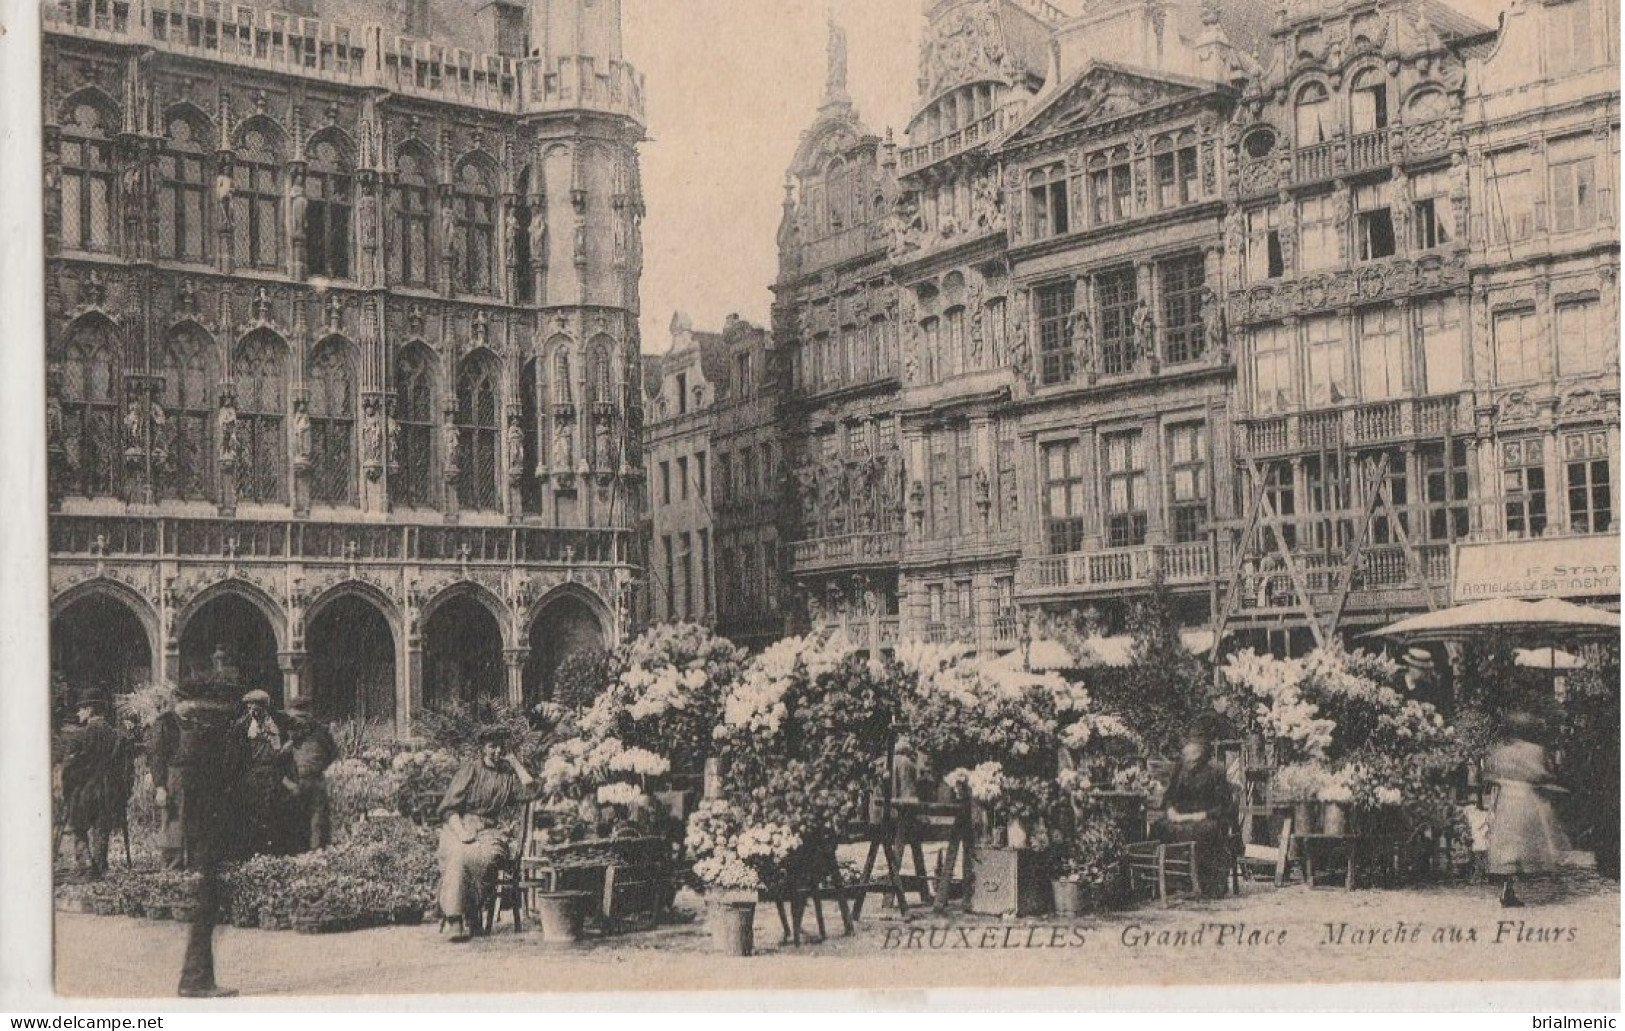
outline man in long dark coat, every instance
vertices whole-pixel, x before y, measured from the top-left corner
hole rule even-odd
[[[283,748],[289,743],[287,716],[272,710],[270,694],[257,688],[241,697],[244,710],[231,729],[231,742],[239,772],[235,802],[238,812],[240,837],[236,850],[238,857],[286,853],[288,817],[295,807],[293,797],[283,783],[291,769],[290,758]]]
[[[161,864],[165,870],[178,870],[186,867],[185,842],[183,829],[185,797],[180,766],[177,761],[181,732],[180,719],[172,706],[159,714],[153,726],[148,754],[148,766],[154,786],[154,798],[159,814],[158,841]]]
[[[107,718],[107,699],[97,693],[84,693],[77,699],[77,716],[81,726],[68,743],[62,769],[63,798],[67,825],[74,835],[77,875],[94,880],[101,879],[107,871],[110,835],[123,826],[128,787],[121,768],[127,751]]]
[[[288,851],[295,853],[324,848],[331,844],[331,823],[325,771],[339,756],[338,746],[328,728],[314,718],[308,701],[296,698],[287,709],[289,740],[285,746],[287,775],[284,784],[292,795],[288,831]]]

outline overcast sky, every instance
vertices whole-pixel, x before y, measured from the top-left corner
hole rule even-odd
[[[831,13],[848,31],[850,92],[868,128],[880,135],[893,126],[899,138],[916,101],[919,36],[924,23],[922,0],[624,0],[625,54],[646,76],[650,141],[641,150],[648,214],[645,224],[645,270],[642,285],[644,349],[664,350],[674,310],[689,312],[697,329],[717,329],[731,312],[766,326],[777,267],[776,242],[786,172],[802,132],[815,118],[826,75],[827,16]],[[1493,26],[1506,0],[1450,0],[1458,8]]]

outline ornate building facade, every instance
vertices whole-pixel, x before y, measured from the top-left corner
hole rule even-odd
[[[53,656],[60,679],[125,688],[144,678],[177,680],[225,643],[248,676],[280,698],[311,697],[322,714],[406,721],[421,707],[455,699],[537,697],[570,642],[614,641],[627,623],[643,485],[640,350],[637,328],[643,206],[636,149],[644,134],[642,80],[621,54],[619,0],[393,4],[364,0],[212,6],[152,0],[89,0],[45,4],[46,272]]]
[[[1498,31],[1433,0],[1259,3],[1086,0],[1063,9],[1037,0],[926,0],[919,106],[898,149],[862,128],[845,93],[845,41],[834,32],[828,96],[796,159],[781,237],[774,338],[793,369],[780,419],[796,480],[785,511],[799,622],[845,627],[858,643],[955,639],[992,652],[1018,644],[1033,611],[1092,608],[1119,627],[1126,599],[1165,585],[1183,620],[1210,640],[1294,649],[1404,614],[1501,590],[1468,568],[1572,566],[1589,572],[1531,591],[1618,602],[1618,228],[1613,215],[1618,159],[1617,8],[1608,0],[1514,0]],[[847,498],[892,502],[887,492],[854,490],[849,473],[895,443],[904,465],[898,523],[855,522]],[[885,291],[896,335],[860,336],[859,298]],[[897,340],[895,379],[853,372],[878,369]]]

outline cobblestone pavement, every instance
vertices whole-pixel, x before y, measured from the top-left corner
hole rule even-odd
[[[219,980],[249,995],[288,996],[369,993],[515,993],[748,988],[891,990],[922,988],[1370,982],[1374,981],[1619,979],[1620,903],[1617,885],[1592,878],[1569,881],[1560,892],[1518,910],[1503,910],[1488,885],[1349,892],[1248,884],[1240,898],[1152,907],[1079,919],[1004,920],[914,911],[906,921],[874,899],[854,937],[839,937],[838,918],[830,912],[833,937],[822,944],[784,945],[772,907],[758,906],[755,957],[731,958],[713,954],[699,899],[684,895],[678,905],[687,922],[567,947],[545,945],[531,923],[517,936],[508,924],[492,938],[451,945],[432,923],[327,936],[222,928],[216,937]],[[180,924],[58,913],[56,954],[59,991],[69,995],[147,997],[173,994],[185,933]]]

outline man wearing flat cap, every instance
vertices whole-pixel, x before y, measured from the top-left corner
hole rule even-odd
[[[286,851],[286,828],[289,822],[288,815],[294,808],[290,795],[283,783],[288,761],[283,748],[289,741],[286,716],[272,711],[270,693],[256,688],[241,696],[243,711],[232,728],[231,739],[240,775],[236,802],[239,812],[241,837],[236,848],[237,855],[277,854]]]
[[[108,702],[105,696],[95,692],[82,692],[76,700],[76,713],[80,728],[68,744],[62,768],[62,784],[67,823],[74,836],[77,875],[98,881],[107,873],[110,833],[124,825],[127,796],[121,769],[125,752],[118,733],[107,719]]]
[[[441,875],[439,905],[443,916],[452,929],[452,942],[466,942],[478,930],[485,905],[494,890],[498,863],[511,855],[512,834],[502,821],[508,809],[537,797],[538,783],[510,748],[511,738],[506,729],[493,727],[480,732],[477,757],[466,763],[454,776],[437,812],[443,822],[438,852]]]

